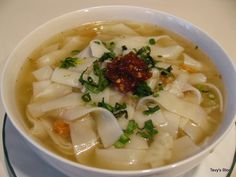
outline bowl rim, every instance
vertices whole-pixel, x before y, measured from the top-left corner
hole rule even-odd
[[[67,164],[76,168],[80,168],[84,170],[103,174],[124,175],[137,175],[141,173],[144,175],[146,175],[163,172],[169,169],[178,167],[183,165],[199,157],[213,149],[225,136],[230,130],[233,125],[233,123],[236,119],[235,115],[236,111],[234,111],[234,117],[231,122],[227,127],[225,131],[213,142],[202,149],[198,152],[191,156],[182,160],[166,165],[159,167],[142,170],[113,170],[94,167],[89,166],[85,165],[69,160],[58,155],[52,152],[37,142],[29,135],[23,130],[19,128],[17,124],[12,117],[14,117],[12,113],[8,108],[6,101],[4,85],[5,85],[4,80],[5,74],[8,67],[10,61],[14,54],[28,38],[49,24],[62,18],[70,15],[80,13],[84,13],[93,10],[98,10],[110,8],[126,8],[134,10],[143,11],[148,11],[170,17],[181,22],[182,23],[187,24],[191,26],[191,28],[195,29],[204,35],[208,38],[220,48],[221,48],[222,52],[233,66],[234,71],[236,74],[236,69],[235,65],[230,57],[221,45],[213,38],[206,32],[190,22],[184,19],[163,11],[158,10],[144,7],[127,5],[103,5],[101,6],[97,6],[89,7],[68,12],[53,18],[40,25],[33,30],[24,37],[15,47],[7,58],[7,60],[4,65],[2,72],[1,83],[1,96],[3,105],[6,112],[11,122],[17,130],[30,144],[38,149],[52,158],[61,162]],[[151,23],[150,21],[146,23]]]

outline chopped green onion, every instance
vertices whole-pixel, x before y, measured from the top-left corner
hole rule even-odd
[[[136,120],[129,120],[126,130],[124,130],[124,132],[130,135],[134,133],[134,129],[135,131],[138,127],[138,124],[134,121]]]
[[[160,107],[158,105],[154,107],[148,107],[148,110],[143,111],[143,114],[146,115],[150,115],[154,113],[160,109]]]
[[[90,102],[91,101],[91,97],[89,93],[85,93],[82,97],[82,100],[85,102]]]
[[[120,103],[116,103],[114,107],[111,105],[107,103],[105,103],[104,99],[104,97],[100,103],[99,101],[97,106],[100,107],[102,107],[108,110],[117,118],[122,117],[124,114],[126,119],[127,117],[128,119],[128,114],[127,110],[125,110],[127,107],[125,103],[121,104]]]
[[[166,76],[173,76],[173,74],[171,72],[173,68],[171,67],[173,66],[170,66],[167,68],[156,67],[160,72],[161,75]]]
[[[143,60],[148,64],[149,68],[151,68],[155,67],[155,62],[151,56],[150,53],[151,55],[151,48],[149,46],[145,46],[145,47],[140,48],[136,53],[138,57],[142,59]]]
[[[149,39],[149,44],[151,45],[155,45],[156,42],[154,38],[150,38],[152,39]]]
[[[77,64],[78,58],[68,57],[66,58],[62,61],[61,62],[60,66],[58,67],[63,68],[67,69],[71,67],[75,67]]]
[[[125,133],[121,135],[119,139],[114,145],[116,148],[123,148],[130,140],[130,139]]]
[[[153,138],[158,132],[155,128],[153,124],[152,120],[149,120],[145,121],[145,124],[142,130],[137,132],[137,134],[141,135],[142,137],[148,139],[148,140],[152,140]]]

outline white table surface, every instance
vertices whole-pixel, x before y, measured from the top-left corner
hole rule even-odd
[[[121,0],[117,1],[107,0],[0,0],[0,76],[1,74],[2,68],[7,57],[19,41],[32,30],[50,19],[67,12],[88,7],[103,5],[112,5],[116,4],[121,5],[132,5],[146,7],[156,9],[167,12],[187,20],[196,25],[206,32],[220,43],[232,59],[236,62],[236,0],[158,0]],[[0,119],[3,118],[4,110],[0,101]],[[2,167],[0,163],[0,175],[1,173]],[[236,170],[234,170],[234,174],[236,177]]]

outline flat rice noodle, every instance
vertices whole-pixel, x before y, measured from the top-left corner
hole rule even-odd
[[[190,119],[195,123],[205,130],[207,130],[208,126],[208,123],[206,119],[207,115],[203,108],[196,104],[191,103],[183,100],[170,93],[165,91],[161,91],[159,94],[159,95],[160,96],[155,98],[158,103],[162,106],[169,111],[184,117]],[[187,112],[186,110],[187,108]]]
[[[33,84],[33,95],[34,97],[39,94],[39,93],[43,91],[50,85],[51,85],[52,82],[49,80],[43,80],[45,81],[33,82],[32,86]]]
[[[147,150],[128,149],[100,149],[96,148],[95,153],[95,158],[98,165],[102,167],[110,168],[120,170],[127,170],[144,169],[148,167],[148,166],[143,163],[143,158],[145,157],[146,151]]]
[[[60,43],[54,43],[56,44],[52,44],[45,48],[44,47],[40,54],[43,55],[44,55],[53,51],[54,51],[58,50],[60,45],[58,44]]]
[[[159,60],[159,57],[157,56],[163,56],[160,58],[165,59],[174,60],[178,59],[178,58],[182,53],[184,50],[184,48],[178,45],[174,45],[174,46],[161,47],[157,46],[151,46],[151,55],[155,60]]]
[[[45,101],[57,98],[68,94],[72,92],[72,88],[68,86],[56,83],[51,83],[50,85],[43,90],[37,94],[34,94],[33,98],[33,102],[40,101]]]
[[[183,92],[184,92],[188,91],[189,93],[189,91],[195,95],[195,99],[196,101],[192,103],[200,104],[202,101],[202,96],[200,91],[191,85],[189,84],[185,84],[183,88]]]
[[[208,83],[201,83],[201,85],[204,85],[215,91],[218,96],[219,102],[219,104],[220,112],[224,111],[223,110],[223,97],[221,92],[214,84]]]
[[[74,36],[72,37],[67,37],[69,38],[65,39],[65,43],[63,47],[63,49],[70,51],[72,51],[79,48],[82,44],[83,46],[84,41],[84,38],[80,36]]]
[[[67,57],[69,53],[67,50],[61,49],[60,50],[56,50],[46,54],[37,59],[37,61],[36,62],[39,68],[45,66],[50,66],[55,64]]]
[[[188,82],[193,85],[195,84],[206,83],[207,79],[207,77],[202,73],[191,73],[190,75],[189,73],[189,78]]]
[[[111,41],[115,43],[115,45],[114,52],[118,55],[122,53],[125,54],[130,53],[128,52],[133,51],[133,49],[137,49],[138,50],[143,47],[149,45],[149,39],[155,39],[157,44],[158,42],[158,40],[165,38],[169,38],[169,36],[164,35],[162,36],[152,36],[148,37],[138,36],[123,36],[119,38],[115,38],[112,40]],[[127,48],[127,50],[123,51],[126,53],[123,53],[122,46],[124,46],[124,44]]]
[[[67,121],[72,121],[82,117],[88,114],[92,114],[90,115],[95,118],[97,125],[97,127],[98,133],[101,139],[102,143],[105,148],[110,146],[116,142],[119,138],[123,132],[116,119],[113,114],[109,111],[103,108],[95,107],[76,106],[75,108],[65,110],[64,113],[61,114],[62,118]]]
[[[70,123],[70,133],[72,142],[74,149],[75,154],[78,160],[79,160],[79,155],[84,152],[94,147],[99,142],[98,139],[99,138],[97,134],[96,135],[95,126],[96,126],[95,121],[89,116],[87,116],[83,118]]]
[[[189,122],[189,119],[184,117],[180,117],[179,126],[180,129],[183,129],[185,125]]]
[[[110,90],[111,89],[107,88],[105,90],[97,94],[90,93],[91,99],[94,103],[96,103],[101,102],[104,97],[104,100],[107,104],[109,102],[110,103],[109,99],[110,97]]]
[[[54,82],[66,85],[73,87],[80,88],[82,87],[81,82],[80,84],[79,79],[81,74],[77,72],[75,72],[65,69],[60,68],[56,68],[53,73],[51,79],[51,81],[55,81]]]
[[[173,162],[185,159],[186,158],[191,156],[200,150],[200,148],[192,141],[190,137],[186,136],[184,136],[174,141],[173,150],[173,156],[172,160]]]
[[[45,114],[47,112],[57,109],[67,107],[72,107],[78,105],[82,105],[83,103],[81,99],[81,96],[83,96],[79,93],[71,93],[67,95],[59,98],[54,99],[44,102],[38,102],[32,103],[27,105],[27,109],[32,117],[36,118],[41,116]]]
[[[79,59],[79,60],[76,66],[75,67],[71,67],[67,69],[74,72],[76,72],[81,73],[87,69],[89,69],[86,71],[92,70],[92,68],[93,62],[97,60],[97,58],[93,58],[95,57],[91,58],[87,58]]]
[[[104,53],[106,53],[111,52],[103,45],[102,41],[95,39],[97,40],[92,40],[90,43],[90,47],[92,52],[92,56],[97,58],[101,58],[102,57]]]
[[[120,24],[108,25],[104,25],[102,29],[99,32],[106,34],[113,35],[121,35],[119,34],[125,35],[138,36],[139,34],[132,29],[126,25],[122,23],[118,23]]]
[[[180,118],[180,116],[174,113],[167,111],[163,111],[163,114],[167,122],[164,126],[161,126],[161,129],[165,131],[166,132],[167,132],[174,138],[176,138],[178,133]]]
[[[173,81],[174,82],[170,84],[168,91],[169,92],[179,97],[182,97],[183,95],[183,93],[185,86],[187,83],[189,77],[188,73],[184,72],[183,72],[181,73],[177,76],[177,78]]]
[[[150,164],[152,168],[153,168],[165,165],[167,163],[171,160],[172,156],[173,140],[172,136],[168,133],[164,132],[159,132],[154,138],[154,140],[151,145],[143,161]]]
[[[143,112],[139,111],[135,111],[133,118],[137,123],[140,126],[138,127],[143,127],[145,122],[145,121],[149,120],[153,120],[152,121],[155,127],[159,126],[163,126],[167,124],[167,121],[163,115],[161,110],[159,110],[154,113],[150,115],[144,115]]]
[[[115,105],[116,103],[120,103],[122,100],[124,96],[123,94],[119,92],[112,89],[108,89],[110,90],[109,101],[109,102],[111,105]]]
[[[203,138],[204,134],[203,130],[198,126],[190,121],[188,121],[183,128],[184,132],[196,143],[197,143]]]
[[[77,57],[81,59],[88,58],[92,58],[92,52],[90,46],[88,46],[82,50],[77,56]]]
[[[139,135],[134,134],[130,136],[130,141],[125,147],[125,149],[148,149],[149,147],[146,139],[142,137]]]
[[[50,79],[53,72],[53,69],[49,66],[45,66],[41,68],[40,68],[37,70],[33,72],[32,73],[37,80],[40,81],[44,80],[48,80]]]
[[[43,125],[49,136],[55,145],[56,148],[64,154],[71,155],[75,154],[74,153],[73,150],[73,146],[69,139],[64,138],[55,133],[51,130],[53,129],[52,124],[51,122],[45,119],[40,120],[42,121]]]
[[[184,64],[190,67],[190,68],[194,68],[196,70],[201,70],[202,69],[202,65],[201,62],[198,61],[188,55],[184,53],[183,55],[184,59]]]

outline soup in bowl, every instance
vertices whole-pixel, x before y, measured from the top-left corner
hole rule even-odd
[[[36,153],[53,166],[69,176],[143,176],[147,175],[172,176],[181,174],[197,165],[224,136],[229,129],[234,119],[235,93],[233,92],[235,76],[235,70],[231,61],[220,46],[213,40],[194,26],[182,20],[168,14],[149,9],[125,6],[105,6],[86,9],[67,14],[50,21],[34,31],[21,42],[9,57],[4,70],[2,81],[2,95],[5,108],[13,124],[25,138]]]

